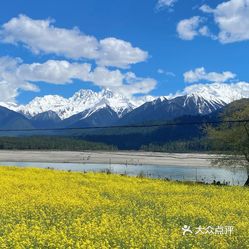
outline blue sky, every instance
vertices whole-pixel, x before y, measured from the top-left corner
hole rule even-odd
[[[84,88],[96,90],[106,87],[132,95],[148,94],[153,95],[166,95],[180,91],[191,84],[206,83],[204,84],[221,83],[231,84],[238,82],[249,82],[248,68],[249,48],[249,0],[190,0],[186,1],[180,0],[82,0],[69,1],[65,0],[35,0],[10,0],[1,3],[0,28],[0,86],[0,101],[14,101],[25,104],[36,96],[42,96],[48,94],[57,94],[68,97],[78,90]],[[95,37],[90,42],[97,42],[99,53],[84,51],[77,57],[77,48],[71,48],[76,45],[80,47],[79,42],[86,37]],[[42,21],[48,22],[46,34],[53,34],[45,38],[41,32],[41,42],[37,40],[40,36],[34,26],[23,31],[23,26],[34,22],[39,19],[38,27],[42,26]],[[53,35],[54,29],[64,30],[66,43],[58,44],[57,37]],[[112,46],[116,46],[119,41],[129,43],[122,53],[113,53]],[[48,66],[52,74],[54,66],[59,67],[56,78],[46,74]],[[227,24],[230,20],[231,12],[239,22]],[[110,37],[115,39],[103,45],[101,41]],[[84,64],[89,67],[82,76],[81,71]],[[66,67],[71,71],[69,75],[61,61],[67,62]],[[1,64],[11,64],[8,68],[1,68]],[[77,26],[77,31],[70,33]],[[12,74],[18,75],[13,79]],[[36,68],[33,64],[40,64]],[[95,46],[89,45],[89,49]]]

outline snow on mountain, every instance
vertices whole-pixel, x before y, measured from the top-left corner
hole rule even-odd
[[[169,98],[173,98],[177,96],[188,95],[195,95],[201,97],[207,101],[212,102],[223,104],[222,103],[228,104],[236,100],[238,100],[244,98],[249,98],[249,84],[245,82],[239,82],[237,83],[228,84],[224,83],[202,84],[197,84],[186,87],[183,92],[179,92],[175,95],[171,95],[167,97]]]
[[[212,112],[221,108],[226,105],[226,103],[220,99],[216,98],[213,98],[207,99],[203,96],[200,94],[196,93],[192,93],[192,94],[185,95],[185,99],[184,102],[183,107],[190,105],[195,106],[196,109],[197,107],[197,112],[198,114],[202,114],[204,115],[212,113]]]
[[[75,114],[88,110],[86,116],[82,118],[87,117],[92,114],[96,111],[102,108],[109,107],[116,112],[119,117],[121,117],[135,108],[144,103],[142,99],[137,100],[132,98],[128,98],[124,96],[106,89],[99,92],[95,92],[91,90],[84,90],[82,89],[77,92],[71,97],[67,99],[57,95],[49,95],[42,97],[36,97],[30,102],[26,105],[14,106],[7,106],[11,109],[22,113],[28,117],[33,117],[38,114],[49,111],[53,111],[58,114],[61,119],[65,119]]]
[[[158,98],[158,97],[153,96],[149,95],[145,96],[142,96],[133,98],[132,100],[135,104],[137,107],[138,107],[147,102],[151,102]]]
[[[186,87],[182,92],[177,92],[176,94],[172,94],[167,96],[162,96],[155,99],[150,103],[156,105],[162,102],[169,100],[169,101],[174,100],[178,97],[186,96],[184,101],[183,106],[191,106],[197,108],[199,114],[207,114],[212,112],[236,100],[244,98],[249,98],[249,84],[245,82],[239,82],[237,83],[228,84],[224,83],[202,84],[197,84]]]
[[[37,97],[35,98],[30,102],[26,105],[20,105],[13,109],[15,111],[22,113],[29,118],[36,116],[38,114],[43,113],[49,111],[53,111],[57,113],[60,118],[61,118],[67,115],[67,112],[69,108],[69,103],[68,99],[66,99],[60,96],[56,95],[47,95],[43,97]]]
[[[106,108],[111,108],[118,116],[120,118],[143,104],[152,102],[156,104],[159,101],[172,100],[177,97],[182,96],[186,96],[184,104],[187,105],[190,100],[193,105],[195,103],[199,110],[199,114],[203,113],[210,112],[233,101],[243,98],[249,98],[249,84],[245,82],[241,82],[237,83],[229,84],[224,83],[202,84],[197,84],[188,86],[184,90],[173,95],[157,97],[149,96],[145,96],[127,97],[109,90],[105,89],[99,92],[95,92],[91,90],[80,90],[68,99],[58,95],[47,95],[43,97],[36,97],[26,105],[18,105],[14,103],[0,103],[0,105],[10,109],[24,114],[25,116],[30,118],[42,113],[49,111],[55,112],[61,119],[65,119],[79,113],[83,113],[82,119],[87,118],[97,111]]]
[[[0,102],[0,106],[7,108],[11,110],[13,110],[19,107],[18,106],[16,103],[10,102]]]

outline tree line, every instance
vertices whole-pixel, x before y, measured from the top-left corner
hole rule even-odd
[[[80,139],[67,137],[49,136],[27,136],[25,137],[0,137],[0,149],[3,150],[61,150],[65,151],[70,150],[78,151],[87,150],[102,150],[113,151],[117,149],[115,146],[102,143],[93,142],[85,141]]]

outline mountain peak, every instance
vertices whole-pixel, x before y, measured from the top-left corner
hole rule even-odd
[[[37,114],[36,116],[32,117],[32,120],[41,121],[51,120],[55,121],[59,121],[61,120],[57,113],[53,111],[50,110],[42,113]]]
[[[82,89],[76,92],[73,96],[69,98],[65,98],[61,96],[57,95],[48,95],[41,97],[35,97],[32,101],[25,105],[15,106],[6,106],[10,109],[23,113],[26,117],[31,118],[38,114],[43,113],[48,111],[52,111],[56,113],[61,119],[65,119],[76,114],[89,110],[96,111],[104,106],[109,106],[120,117],[131,111],[145,102],[141,100],[137,101],[131,98],[128,98],[120,94],[116,93],[111,90],[107,88],[99,92],[95,92],[91,90],[87,89]]]
[[[188,86],[181,94],[160,97],[146,96],[128,97],[122,95],[107,88],[97,92],[87,89],[82,89],[78,91],[71,97],[67,98],[57,95],[47,95],[43,97],[37,97],[27,104],[18,106],[19,105],[5,103],[0,105],[4,106],[12,110],[22,113],[29,118],[34,117],[35,115],[49,111],[55,112],[61,119],[65,119],[76,114],[83,112],[86,110],[96,111],[104,107],[108,106],[121,118],[126,114],[145,103],[150,103],[153,105],[162,105],[171,103],[178,105],[188,105],[194,108],[198,105],[198,113],[207,113],[233,101],[236,100],[249,97],[249,84],[241,82],[242,83],[230,84],[201,84]]]
[[[242,98],[248,98],[249,96],[249,85],[248,83],[240,82],[241,83],[229,84],[224,83],[202,84],[198,84],[189,86],[183,91],[182,95],[193,95],[201,97],[208,101],[213,101],[221,103],[225,103],[228,104],[236,100],[238,100]]]
[[[90,98],[94,95],[96,94],[96,93],[89,89],[81,89],[75,93],[71,98],[75,100],[79,99],[83,99]]]
[[[114,97],[114,93],[109,89],[107,88],[103,90],[102,89],[101,94],[102,96],[108,98],[113,98]]]

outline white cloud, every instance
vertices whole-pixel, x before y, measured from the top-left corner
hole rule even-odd
[[[204,67],[200,67],[202,68],[196,68],[195,70],[191,70],[184,73],[184,81],[188,83],[193,83],[202,81],[215,82],[227,82],[230,80],[235,79],[236,76],[237,75],[229,71],[221,72],[223,73],[211,72],[207,73]]]
[[[91,70],[91,65],[86,63],[81,64],[77,63],[70,63],[64,60],[62,61],[53,60],[49,60],[44,63],[22,64],[17,68],[16,73],[17,77],[30,81],[35,82],[40,81],[55,84],[63,84],[72,83],[73,79],[81,79],[83,80],[87,78]]]
[[[82,34],[78,28],[70,29],[58,28],[53,25],[53,21],[51,19],[43,20],[35,20],[23,15],[19,15],[18,17],[14,18],[2,25],[0,35],[2,42],[13,44],[22,44],[31,50],[36,54],[43,53],[54,54],[72,59],[84,59],[95,60],[98,65],[105,66],[111,66],[123,68],[128,68],[130,65],[145,61],[148,57],[148,53],[136,47],[133,47],[131,43],[111,37],[98,41],[95,37]]]
[[[53,26],[53,22],[51,19],[43,20],[34,20],[24,15],[20,15],[17,17],[12,19],[6,23],[2,25],[1,36],[3,42],[14,44],[21,43],[25,45],[35,53],[45,52],[46,53],[53,53],[59,55],[63,55],[70,58],[79,58],[83,57],[86,58],[93,59],[97,56],[98,43],[97,39],[91,36],[81,34],[79,30],[75,28],[70,30],[70,29],[57,28]]]
[[[202,26],[199,30],[199,32],[198,30],[200,36],[210,37],[211,39],[216,40],[217,40],[217,36],[212,33],[211,32],[209,28],[207,27],[209,26],[204,25],[206,26]]]
[[[97,64],[98,64],[102,66],[115,66],[121,68],[125,68],[129,66],[131,64],[135,64],[138,62],[144,61],[146,60],[148,56],[147,52],[142,51],[141,49],[132,47],[131,43],[121,40],[111,37],[113,38],[107,38],[99,41],[99,50],[97,58],[96,56]]]
[[[209,6],[206,4],[205,4],[201,6],[200,9],[202,11],[205,13],[213,13],[213,9]]]
[[[218,39],[217,38],[214,34],[212,34],[208,27],[208,26],[203,24],[206,20],[206,19],[199,16],[194,16],[194,17],[187,19],[182,20],[178,23],[177,27],[177,31],[180,38],[184,40],[192,40],[197,36],[202,36],[209,37],[214,40]]]
[[[207,25],[201,26],[205,19],[195,16],[189,19],[182,20],[178,23],[177,30],[180,38],[186,40],[193,40],[197,36],[204,36],[209,37],[214,40],[218,40],[223,44],[236,42],[249,40],[249,0],[228,0],[230,1],[225,1],[217,5],[216,8],[212,8],[206,4],[201,6],[200,9],[203,13],[210,14],[214,17],[214,21],[217,25],[219,30],[218,35],[215,35],[211,33]]]
[[[180,38],[184,40],[192,40],[197,36],[200,34],[198,30],[202,21],[201,17],[197,16],[195,16],[189,19],[185,19],[180,21],[177,26],[177,31]]]
[[[156,80],[149,78],[142,78],[138,77],[132,72],[123,73],[119,70],[110,70],[105,67],[97,67],[93,70],[90,64],[86,63],[71,63],[67,61],[51,60],[41,63],[24,64],[19,58],[0,57],[0,94],[1,102],[14,102],[20,91],[20,90],[29,91],[37,91],[39,90],[35,83],[42,82],[53,84],[68,84],[72,83],[73,79],[77,79],[83,82],[90,82],[102,88],[108,88],[117,92],[119,92],[125,95],[146,94],[155,88],[156,84]]]
[[[231,0],[222,3],[218,5],[215,9],[213,9],[206,5],[202,6],[201,9],[204,12],[208,13],[212,13],[217,24],[220,30],[218,37],[220,42],[225,43],[229,43],[247,40],[249,40],[249,0]]]
[[[156,71],[158,72],[156,73],[163,74],[166,72],[162,69],[160,68]]]
[[[173,7],[178,0],[158,0],[157,4],[156,8],[157,6],[157,9],[165,8],[169,8]]]
[[[20,90],[31,91],[38,91],[39,89],[34,85],[22,79],[19,79],[16,75],[16,70],[18,66],[21,61],[20,59],[15,59],[8,57],[0,57],[0,98],[1,102],[14,102],[16,97],[18,96]]]
[[[156,85],[156,81],[154,79],[150,78],[143,78],[137,77],[134,73],[130,72],[124,74],[119,70],[115,70],[111,71],[106,68],[102,67],[97,67],[96,69],[89,74],[88,81],[90,81],[99,86],[103,88],[108,88],[116,92],[119,92],[125,95],[143,94],[147,94],[148,93],[154,89]]]
[[[163,69],[159,68],[157,71],[158,74],[163,74],[167,76],[175,77],[176,76],[173,72],[167,71]]]

